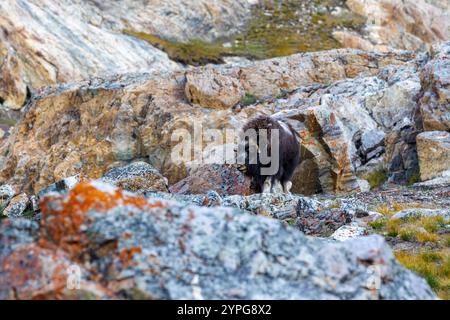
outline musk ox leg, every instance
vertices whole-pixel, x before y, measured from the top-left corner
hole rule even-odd
[[[271,177],[267,177],[265,181],[264,182],[262,190],[262,193],[271,193],[272,186]]]
[[[290,181],[284,181],[283,184],[283,192],[289,194],[292,187],[292,182]]]
[[[283,187],[280,181],[274,177],[272,179],[272,188],[271,192],[274,193],[283,193]]]

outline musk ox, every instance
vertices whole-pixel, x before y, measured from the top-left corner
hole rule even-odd
[[[298,133],[286,122],[272,118],[268,116],[259,116],[247,122],[243,129],[243,135],[241,143],[245,157],[245,164],[239,167],[247,174],[252,177],[255,188],[257,192],[273,192],[277,189],[282,189],[283,192],[289,193],[292,186],[291,180],[295,169],[300,161],[300,150]]]

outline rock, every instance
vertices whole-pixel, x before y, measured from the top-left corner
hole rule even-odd
[[[247,93],[259,99],[276,96],[283,92],[289,92],[302,86],[314,83],[328,83],[347,78],[353,78],[360,74],[374,75],[382,66],[390,64],[400,64],[413,58],[412,53],[404,52],[392,55],[388,54],[366,53],[355,50],[330,50],[312,53],[296,54],[286,57],[265,60],[242,67],[214,66],[208,66],[188,71],[185,91],[190,100],[206,108],[229,108],[238,102]]]
[[[434,131],[420,133],[417,137],[417,149],[419,160],[421,180],[426,180],[436,178],[443,175],[444,171],[450,170],[450,132]]]
[[[444,185],[450,185],[450,170],[449,170],[442,172],[442,175],[436,178],[428,180],[421,182],[415,183],[414,186],[419,187],[435,186]]]
[[[382,214],[377,212],[372,211],[370,212],[369,213],[369,222],[374,222],[379,221],[384,219],[386,217]]]
[[[186,84],[185,91],[187,97],[191,103],[198,104],[204,107],[209,108],[225,109],[230,108],[237,104],[245,94],[244,90],[237,79],[219,74],[214,74],[212,67],[206,67],[205,69],[188,71],[186,75]]]
[[[342,226],[333,233],[330,237],[332,239],[340,241],[345,241],[350,239],[354,239],[354,238],[363,236],[367,234],[367,230],[356,223],[350,223],[352,224]]]
[[[24,193],[22,193],[18,195],[13,197],[10,201],[6,208],[4,209],[2,213],[4,216],[11,217],[18,217],[22,215],[26,209],[30,204],[30,202],[28,196]]]
[[[63,192],[67,191],[71,189],[77,184],[83,180],[83,179],[84,178],[79,175],[73,175],[75,176],[68,177],[61,180],[46,187],[42,189],[37,193],[37,197],[42,198],[45,194],[55,192]]]
[[[193,170],[189,176],[178,182],[170,187],[170,192],[181,194],[204,194],[211,190],[216,192],[221,195],[232,195],[236,194],[241,195],[248,195],[252,193],[251,182],[251,178],[246,176],[233,165],[227,165],[214,164],[210,165],[205,165]]]
[[[413,209],[408,209],[402,210],[394,214],[391,218],[392,219],[405,219],[417,217],[431,217],[440,216],[447,220],[450,219],[450,209],[431,209],[419,208],[415,208]]]
[[[94,2],[82,3],[87,9],[94,11],[85,13],[104,28],[120,32],[124,30],[131,30],[156,35],[162,38],[183,42],[198,39],[210,42],[231,36],[242,30],[250,16],[250,11],[256,0],[205,0],[182,2],[174,0],[152,1],[137,4],[130,0],[116,2],[100,3]]]
[[[86,272],[68,259],[62,252],[45,249],[40,247],[35,244],[31,244],[17,249],[9,256],[3,260],[0,267],[4,275],[0,280],[0,298],[9,300],[13,299],[22,300],[41,299],[52,300],[56,299],[85,300],[111,299],[112,297],[106,289],[100,285],[83,279],[79,279],[79,284],[72,289],[68,285],[70,270],[76,270],[75,276],[79,271],[81,275]]]
[[[6,203],[10,202],[9,201],[16,193],[12,187],[13,186],[7,185],[9,184],[5,184],[0,186],[0,199],[2,203],[2,204]]]
[[[394,49],[421,50],[425,48],[427,44],[439,41],[450,39],[450,7],[448,2],[444,1],[410,0],[347,0],[346,3],[350,10],[365,17],[367,21],[366,25],[360,33],[347,30],[339,30],[334,32],[333,36],[346,47],[352,47],[367,50],[386,51],[390,51]]]
[[[158,299],[332,299],[435,299],[435,295],[425,281],[401,266],[395,259],[389,247],[380,236],[372,236],[341,242],[306,237],[298,231],[275,220],[249,215],[237,209],[218,207],[212,208],[201,208],[155,198],[148,200],[122,192],[116,188],[96,182],[88,183],[82,182],[66,195],[50,195],[44,199],[41,240],[57,244],[70,258],[81,257],[83,263],[88,266],[93,279],[100,278],[117,296],[132,298],[137,296]],[[377,290],[373,290],[371,274],[375,267],[383,281],[377,281]],[[21,276],[25,276],[34,269],[27,264],[21,268]],[[10,291],[6,282],[0,292]],[[18,296],[26,295],[26,291],[19,291]]]
[[[361,149],[363,153],[367,155],[369,152],[374,150],[375,149],[384,145],[384,141],[385,133],[381,130],[377,129],[373,129],[373,130],[366,131],[362,134],[361,139]],[[368,157],[370,159],[374,157]]]
[[[20,109],[24,104],[30,91],[42,86],[57,83],[85,79],[92,76],[141,71],[157,73],[166,73],[181,69],[179,65],[169,59],[166,54],[153,47],[144,41],[107,28],[102,25],[102,10],[91,2],[83,2],[68,0],[62,2],[30,0],[26,2],[7,0],[0,3],[0,25],[2,29],[0,36],[0,61],[5,61],[0,70],[0,96],[4,101],[3,106],[13,109]],[[130,0],[122,6],[131,6]]]
[[[312,235],[325,237],[329,236],[336,230],[342,226],[346,224],[351,222],[351,215],[345,211],[337,208],[333,208],[329,209],[324,209],[320,211],[314,212],[298,212],[298,218],[296,221],[296,226],[303,232],[308,235]]]
[[[420,111],[422,116],[424,129],[428,131],[450,131],[450,66],[449,62],[450,44],[447,43],[440,46],[434,46],[433,51],[434,58],[426,64],[421,73],[421,84],[424,89],[424,93],[419,103],[420,107]]]
[[[125,190],[137,193],[141,193],[159,191],[164,192],[168,192],[167,179],[160,174],[157,170],[147,163],[137,161],[123,167],[114,168],[107,172],[101,179],[103,181],[119,187]]]
[[[295,218],[296,214],[296,207],[299,201],[301,201],[306,198],[288,194],[280,193],[262,193],[260,194],[254,194],[246,197],[240,196],[231,196],[223,198],[222,206],[239,208],[258,215],[284,220],[291,218]],[[310,204],[309,202],[306,206]]]
[[[416,176],[418,176],[419,168],[419,162],[417,152],[416,141],[415,143],[416,138],[419,133],[418,129],[408,121],[399,124],[386,136],[386,154],[385,156],[388,172],[390,182],[401,184],[407,184]]]

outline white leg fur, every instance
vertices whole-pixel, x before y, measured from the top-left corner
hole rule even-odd
[[[263,185],[263,189],[262,192],[265,193],[270,193],[271,191],[272,184],[271,183],[271,177],[267,177]]]
[[[292,187],[292,182],[290,181],[286,181],[285,183],[284,181],[283,188],[284,193],[285,193],[289,194]]]

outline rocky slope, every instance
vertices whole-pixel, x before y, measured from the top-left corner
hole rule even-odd
[[[208,299],[434,299],[434,295],[424,280],[401,267],[382,238],[375,236],[339,243],[306,237],[292,227],[287,227],[274,220],[250,215],[239,210],[221,207],[210,209],[155,198],[145,199],[99,182],[82,182],[65,194],[55,194],[44,197],[41,203],[42,215],[39,231],[36,222],[17,218],[2,224],[0,235],[0,271],[4,276],[0,277],[0,299],[97,298]],[[76,270],[82,276],[78,290],[68,290],[65,271],[69,268]]]
[[[0,181],[13,185],[16,190],[34,193],[54,182],[79,173],[91,178],[99,178],[110,168],[123,165],[132,160],[145,159],[165,176],[171,184],[181,180],[198,167],[190,161],[179,163],[172,158],[172,150],[178,141],[172,141],[173,130],[182,128],[193,130],[195,124],[202,124],[205,129],[240,129],[247,119],[258,114],[272,114],[289,119],[302,138],[302,153],[304,161],[296,175],[293,191],[308,194],[320,191],[346,191],[368,189],[365,181],[382,169],[388,170],[390,181],[404,183],[411,181],[419,174],[415,137],[421,130],[440,130],[428,118],[446,117],[448,107],[448,75],[445,68],[437,68],[449,59],[449,43],[436,47],[430,56],[421,54],[416,58],[411,53],[379,54],[347,49],[295,55],[238,66],[207,66],[161,78],[150,74],[133,74],[104,79],[95,79],[47,88],[31,98],[22,120],[2,148],[2,165]],[[443,158],[436,176],[442,175],[448,165]],[[243,104],[244,98],[250,95],[256,99],[252,104]]]

